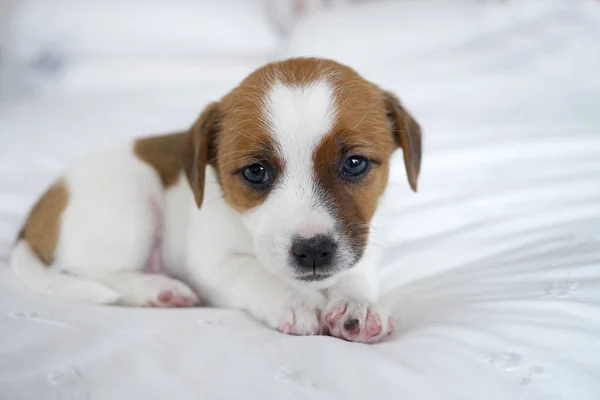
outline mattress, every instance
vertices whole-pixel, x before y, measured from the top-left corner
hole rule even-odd
[[[273,57],[312,55],[332,57],[356,67],[364,76],[397,93],[425,130],[422,177],[417,195],[409,190],[399,153],[395,158],[381,212],[388,217],[386,225],[373,227],[386,233],[386,254],[378,272],[383,292],[381,301],[393,308],[398,330],[386,341],[376,345],[355,344],[328,337],[292,337],[270,330],[240,311],[208,308],[164,310],[90,306],[30,294],[13,276],[6,263],[11,246],[27,210],[41,192],[73,158],[126,138],[187,127],[205,104],[221,95],[264,59],[208,60],[192,84],[184,85],[178,71],[191,65],[187,61],[157,68],[157,79],[138,80],[135,85],[111,77],[105,63],[64,77],[51,91],[0,104],[0,393],[1,399],[343,399],[474,399],[597,400],[600,396],[600,91],[600,3],[584,0],[576,2],[552,1],[440,5],[434,9],[411,2],[379,2],[312,14],[300,23]]]

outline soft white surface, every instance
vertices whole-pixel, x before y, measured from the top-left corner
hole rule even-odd
[[[223,76],[221,69],[240,62],[254,62],[271,54],[280,46],[281,40],[261,1],[250,0],[13,0],[14,4],[6,32],[0,76],[0,84],[9,87],[11,94],[26,89],[34,92],[98,90],[115,85],[134,87],[163,84],[187,85],[206,81],[209,76],[217,80]]]
[[[596,400],[600,395],[600,123],[598,111],[600,87],[600,8],[596,2],[531,1],[504,7],[495,4],[441,13],[434,23],[421,22],[432,13],[415,5],[387,4],[347,12],[344,19],[326,14],[312,16],[294,35],[284,55],[314,53],[349,61],[368,77],[397,92],[425,128],[425,156],[419,194],[410,193],[400,162],[396,164],[384,211],[390,215],[390,246],[380,275],[383,284],[400,320],[396,335],[383,344],[372,346],[352,344],[325,337],[289,337],[264,328],[240,312],[225,310],[141,310],[83,306],[31,295],[16,284],[4,262],[23,215],[43,188],[75,156],[123,138],[184,127],[192,121],[202,104],[221,95],[239,79],[239,69],[221,70],[223,79],[186,86],[135,88],[115,86],[99,92],[68,93],[0,106],[0,257],[0,391],[2,399],[166,399],[231,398],[350,399],[493,399]],[[385,29],[396,38],[382,47],[376,34]],[[355,43],[339,44],[343,36]],[[483,23],[486,16],[497,23]]]
[[[15,6],[15,11],[11,20],[10,33],[15,53],[23,58],[45,50],[50,50],[69,57],[95,57],[118,56],[130,58],[138,56],[161,56],[165,57],[211,55],[226,53],[243,54],[272,51],[278,43],[272,27],[267,23],[267,16],[260,1],[236,0],[102,0],[20,0]]]

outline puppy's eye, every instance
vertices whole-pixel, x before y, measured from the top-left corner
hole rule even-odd
[[[270,168],[265,164],[259,163],[255,163],[250,165],[243,168],[241,172],[244,179],[252,186],[260,188],[268,186],[271,182],[272,178],[272,174],[270,172]]]
[[[365,157],[359,156],[354,155],[347,158],[342,165],[341,173],[342,177],[349,179],[357,178],[363,175],[368,171],[370,164],[369,160]]]

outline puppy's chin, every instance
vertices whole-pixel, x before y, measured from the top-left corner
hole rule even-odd
[[[263,262],[263,267],[283,280],[292,286],[300,289],[304,288],[317,289],[319,290],[328,288],[334,285],[340,278],[343,274],[343,272],[335,272],[324,274],[300,274],[291,266],[286,265],[282,268],[269,268],[269,266],[282,265],[280,264],[267,264]]]
[[[355,261],[342,266],[338,266],[330,272],[306,273],[299,273],[291,266],[288,267],[289,274],[284,279],[293,286],[299,288],[308,288],[321,290],[329,288],[336,284],[339,280],[341,278],[351,271],[357,263],[357,259]]]
[[[340,273],[336,273],[328,275],[315,275],[295,276],[289,277],[286,279],[292,286],[300,288],[326,289],[334,285],[338,281],[342,274]]]

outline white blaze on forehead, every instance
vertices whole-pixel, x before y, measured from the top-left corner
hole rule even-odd
[[[283,156],[289,155],[288,151],[299,150],[303,151],[313,150],[320,141],[332,128],[336,117],[336,111],[334,93],[333,89],[326,80],[319,80],[308,84],[290,86],[277,81],[273,83],[266,96],[265,103],[265,118],[272,135],[279,146]]]
[[[317,234],[331,232],[335,223],[322,200],[323,193],[318,193],[313,164],[313,154],[323,138],[332,130],[336,116],[336,109],[334,91],[328,81],[323,79],[302,85],[288,85],[275,80],[266,95],[264,103],[264,120],[273,139],[275,147],[284,164],[283,175],[279,178],[277,186],[269,196],[268,202],[276,203],[276,207],[290,224],[290,228],[295,230],[298,235],[309,237]]]

